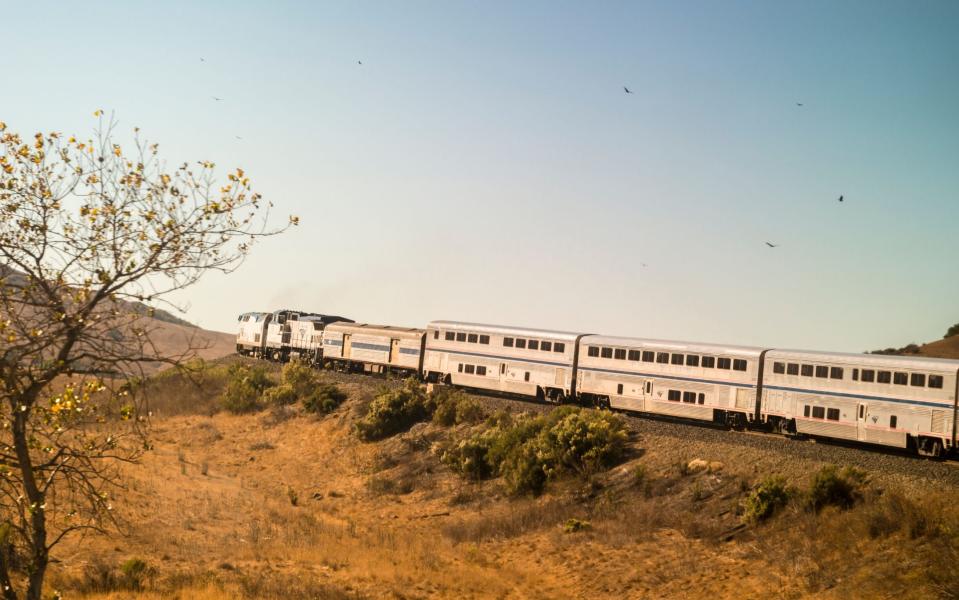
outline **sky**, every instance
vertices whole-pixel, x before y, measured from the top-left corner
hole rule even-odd
[[[54,130],[89,136],[99,107],[114,114],[124,132],[138,126],[171,164],[207,158],[226,170],[240,165],[275,208],[276,224],[299,215],[300,227],[257,244],[248,260],[231,275],[212,274],[177,298],[189,321],[232,333],[238,313],[293,308],[377,323],[424,327],[430,320],[449,319],[609,334],[788,348],[857,351],[939,339],[959,315],[959,2],[282,2],[3,2],[5,57],[0,85],[0,120],[19,133]]]

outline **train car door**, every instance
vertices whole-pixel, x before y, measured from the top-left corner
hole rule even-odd
[[[868,414],[868,407],[866,403],[859,403],[857,409],[857,427],[858,431],[857,435],[857,439],[861,441],[865,441],[867,436],[866,421]]]
[[[351,354],[351,334],[343,333],[342,356],[344,358],[350,358]]]
[[[389,363],[393,364],[398,362],[399,354],[399,339],[391,339],[390,353],[388,361]]]
[[[654,380],[646,380],[643,385],[643,393],[640,400],[641,404],[639,411],[649,411],[651,408],[651,403],[653,396]]]

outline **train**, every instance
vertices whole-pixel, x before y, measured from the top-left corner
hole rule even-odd
[[[281,362],[296,358],[324,368],[419,377],[425,382],[505,394],[559,404],[570,402],[607,409],[717,424],[734,429],[758,429],[789,435],[835,439],[910,450],[924,457],[944,457],[956,453],[959,386],[959,360],[920,357],[843,353],[673,341],[443,320],[431,321],[425,329],[358,323],[343,317],[285,309],[270,313],[254,312],[240,314],[237,353]]]

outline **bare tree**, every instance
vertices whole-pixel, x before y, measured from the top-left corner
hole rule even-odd
[[[216,182],[213,162],[185,163],[169,170],[158,157],[158,146],[141,141],[136,128],[130,153],[116,143],[115,122],[97,111],[98,125],[92,138],[83,141],[56,133],[39,133],[25,139],[0,125],[0,585],[3,600],[39,600],[51,552],[70,533],[113,531],[111,492],[119,483],[122,463],[136,460],[148,446],[139,387],[129,383],[150,364],[182,365],[192,349],[172,353],[151,341],[156,322],[140,303],[172,302],[171,294],[187,288],[211,271],[229,272],[238,267],[256,239],[287,228],[267,228],[268,209],[241,169],[230,172],[223,183]]]

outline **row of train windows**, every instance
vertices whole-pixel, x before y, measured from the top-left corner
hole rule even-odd
[[[804,417],[809,418],[830,420],[835,421],[839,421],[840,417],[840,410],[836,408],[828,408],[820,406],[816,406],[804,405]],[[897,428],[897,416],[892,414],[889,418],[889,427],[893,429]],[[864,411],[864,407],[860,405],[860,418],[863,418]]]
[[[705,394],[693,392],[676,390],[668,390],[667,395],[667,400],[675,402],[680,402],[692,404],[704,404],[705,400]]]
[[[920,373],[911,373],[853,368],[852,373],[852,380],[871,383],[876,382],[883,384],[908,385],[916,387],[926,387],[938,389],[943,388],[943,375],[927,375]],[[839,379],[844,379],[844,369],[840,367],[817,366],[804,364],[774,362],[773,367],[774,373],[779,374],[798,375],[808,377]]]
[[[743,359],[736,359],[688,354],[631,350],[617,348],[590,346],[587,352],[589,357],[597,357],[621,360],[639,361],[672,365],[708,368],[716,368],[728,370],[747,371],[747,361]]]
[[[811,418],[838,421],[840,417],[840,410],[837,408],[828,408],[821,406],[816,406],[804,405],[804,417]]]
[[[548,352],[564,353],[565,349],[565,344],[561,342],[552,342],[544,340],[537,340],[520,338],[504,337],[503,342],[503,347],[513,347],[521,349],[538,350]]]
[[[481,376],[485,376],[487,373],[487,367],[480,365],[479,366],[468,364],[464,364],[460,363],[458,366],[458,372],[469,374],[473,374]]]
[[[445,341],[453,341],[484,344],[488,345],[490,343],[490,339],[489,335],[483,335],[472,333],[445,331]],[[437,329],[434,333],[434,339],[438,339],[439,335],[439,331]]]

